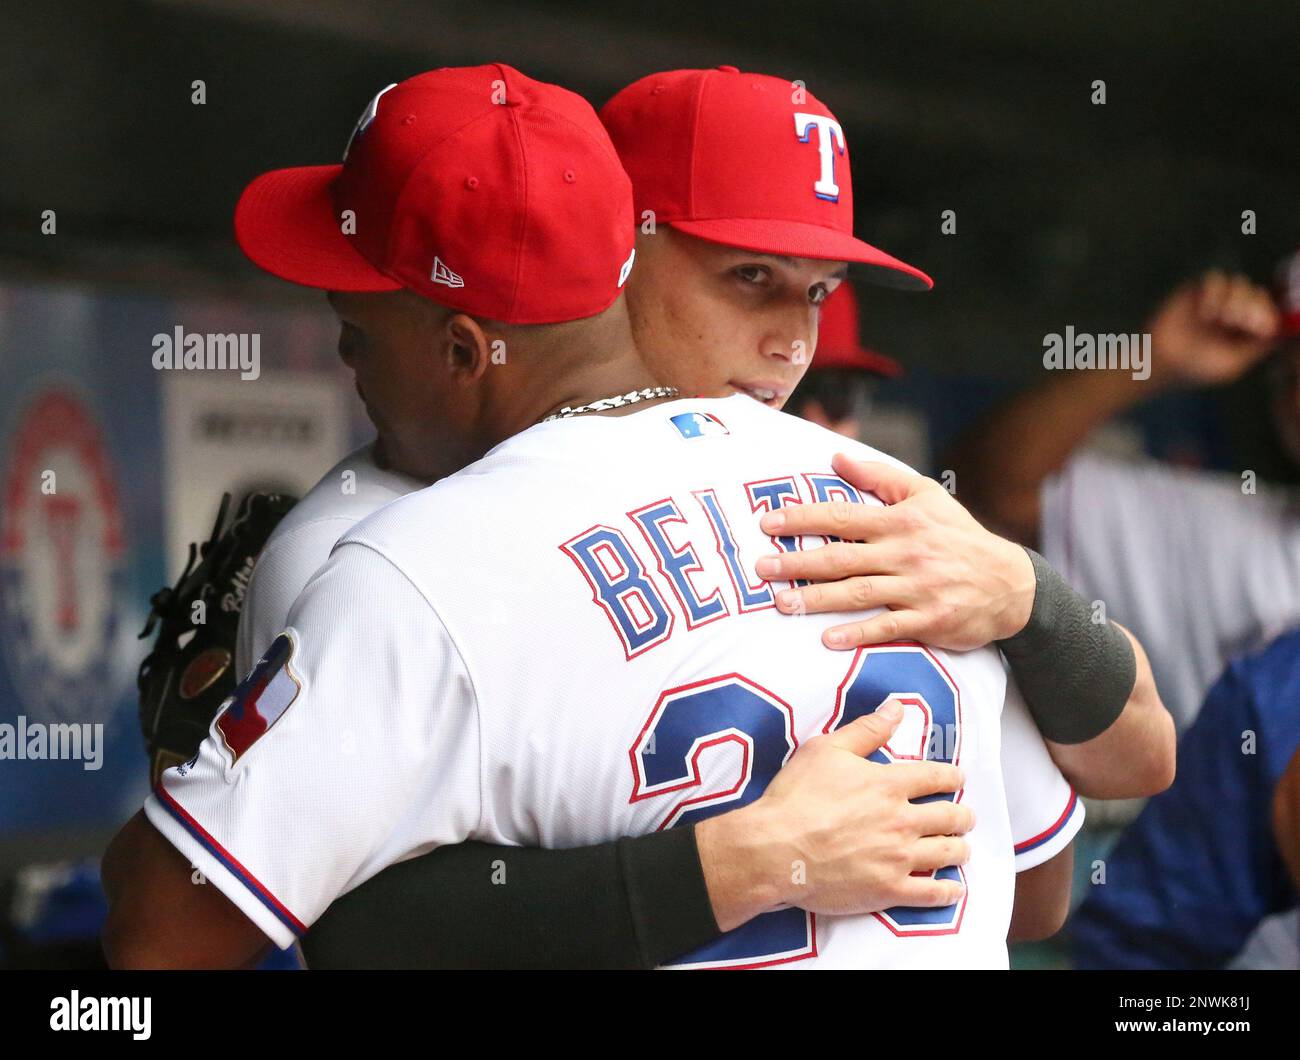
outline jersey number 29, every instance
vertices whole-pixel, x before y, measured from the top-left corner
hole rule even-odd
[[[732,673],[666,690],[629,753],[634,779],[631,801],[662,800],[666,809],[658,828],[685,826],[755,801],[797,748],[793,709],[785,700],[742,675]],[[950,677],[925,647],[911,642],[858,649],[838,690],[835,705],[822,731],[830,732],[872,712],[892,698],[904,705],[905,719],[889,746],[868,756],[879,763],[925,759],[957,764],[960,752],[960,696]],[[817,954],[816,916],[795,907],[762,915],[671,963],[669,967],[758,967],[803,959]],[[965,902],[942,908],[897,907],[872,914],[896,936],[949,934],[958,930]],[[700,758],[709,748],[728,743],[736,744],[741,766],[730,782],[705,788],[700,772]],[[962,879],[961,869],[952,866],[933,873],[939,879]],[[915,801],[952,800],[958,795],[934,795]],[[904,730],[913,735],[907,747],[896,746]],[[795,880],[801,866],[791,865]]]

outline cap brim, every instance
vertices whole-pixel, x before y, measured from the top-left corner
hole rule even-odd
[[[399,290],[402,285],[383,274],[361,255],[342,232],[340,219],[334,214],[333,185],[342,169],[340,164],[282,169],[261,174],[246,187],[235,209],[235,235],[240,248],[253,263],[273,275],[296,284],[328,290],[370,292]]]
[[[896,379],[904,374],[903,366],[895,360],[877,351],[858,346],[850,349],[840,347],[824,348],[820,340],[809,366],[809,372],[837,370],[861,372]]]
[[[768,254],[849,262],[861,266],[862,278],[876,285],[908,290],[927,290],[933,287],[933,280],[922,271],[850,235],[810,223],[784,220],[743,218],[671,221],[673,227],[687,234],[712,242]]]
[[[901,363],[892,358],[873,350],[861,349],[860,354],[863,369],[869,373],[888,378],[900,378],[904,373],[904,369]],[[815,367],[815,353],[812,366]]]

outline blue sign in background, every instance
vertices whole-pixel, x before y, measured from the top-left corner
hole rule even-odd
[[[8,287],[0,304],[0,345],[5,385],[0,390],[0,454],[5,472],[5,506],[27,505],[21,554],[6,553],[4,649],[0,654],[0,724],[65,722],[103,725],[98,769],[86,769],[87,761],[0,759],[0,840],[43,833],[42,851],[60,850],[50,833],[78,836],[114,829],[140,805],[146,790],[145,760],[138,729],[134,676],[144,644],[135,638],[143,624],[150,594],[163,583],[162,444],[158,381],[150,363],[148,338],[168,322],[167,302],[115,297],[70,288]],[[57,444],[67,425],[44,422],[33,400],[51,394],[83,413],[90,428],[68,466],[74,482],[57,485],[54,498],[73,491],[75,504],[95,506],[91,519],[120,518],[120,548],[115,556],[97,532],[68,553],[38,541],[43,522],[32,513],[51,498],[41,492],[41,458],[52,453],[19,451],[24,444],[45,442],[66,453],[70,447]],[[96,626],[104,665],[79,673],[76,665],[43,666],[58,631],[34,635],[29,621],[34,611],[33,571],[21,568],[64,555],[77,558],[73,570],[56,572],[75,595],[92,585],[96,594],[110,593],[111,619]],[[53,691],[68,701],[56,704],[57,717],[43,700]],[[62,680],[43,682],[44,671],[57,670]],[[112,488],[107,498],[97,495],[100,481]],[[79,841],[69,838],[70,854]]]
[[[334,323],[325,305],[298,309],[202,298],[179,299],[81,287],[0,284],[0,635],[0,726],[54,722],[104,725],[100,769],[87,769],[83,760],[17,760],[5,754],[0,732],[0,869],[22,862],[28,847],[42,860],[100,852],[103,841],[140,807],[147,792],[147,765],[139,729],[136,673],[150,642],[136,638],[148,616],[150,596],[163,585],[176,558],[165,555],[168,522],[163,396],[167,373],[153,369],[154,336],[190,322],[217,322],[221,330],[252,329],[262,335],[261,369],[336,374],[341,391],[352,388],[332,349]],[[57,488],[51,497],[40,488],[46,465],[58,465]],[[359,440],[368,434],[351,407],[350,433]],[[59,511],[64,512],[64,541],[52,541],[60,528]],[[116,519],[120,535],[99,532]],[[4,538],[3,527],[23,531]],[[213,510],[222,488],[214,484]]]

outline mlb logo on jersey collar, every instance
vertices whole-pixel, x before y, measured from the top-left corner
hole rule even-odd
[[[712,413],[687,412],[669,416],[669,422],[683,439],[691,439],[729,435],[729,429]]]

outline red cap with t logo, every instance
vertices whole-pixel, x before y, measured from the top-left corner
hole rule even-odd
[[[823,303],[820,315],[817,346],[809,368],[813,371],[838,369],[859,371],[892,378],[903,375],[903,365],[888,356],[863,346],[860,337],[858,304],[855,291],[849,283],[842,283]]]
[[[1275,293],[1277,305],[1281,315],[1280,335],[1285,338],[1300,337],[1300,249],[1279,262],[1276,271]]]
[[[235,211],[236,240],[250,259],[266,271],[297,284],[342,291],[389,291],[405,288],[457,310],[511,324],[547,324],[596,315],[612,305],[631,268],[635,233],[630,182],[591,104],[566,89],[534,80],[503,64],[430,71],[384,89],[367,105],[349,141],[342,164],[276,170],[259,176],[244,190]]]
[[[872,282],[915,290],[934,286],[928,275],[854,236],[852,191],[848,151],[843,131],[827,107],[799,85],[770,76],[742,72],[725,65],[715,70],[680,70],[650,75],[624,88],[599,113],[632,180],[637,214],[652,210],[657,223],[668,223],[680,231],[709,241],[771,254],[853,262],[867,267]]]

